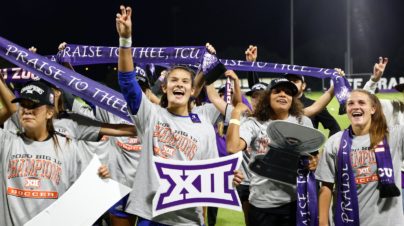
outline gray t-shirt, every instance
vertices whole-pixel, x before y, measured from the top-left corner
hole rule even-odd
[[[2,163],[0,169],[1,182],[0,189],[0,202],[2,206],[0,209],[0,225],[12,225],[21,226],[54,202],[71,186],[88,164],[92,157],[92,153],[96,153],[104,150],[99,150],[88,148],[83,141],[68,140],[64,137],[57,135],[60,148],[56,149],[52,138],[41,142],[33,141],[29,139],[11,132],[0,129],[0,159]]]
[[[199,106],[194,107],[192,110],[193,113],[204,115],[208,116],[208,118],[212,121],[210,121],[212,125],[214,125],[218,119],[220,115],[220,113],[214,105],[215,104],[210,103],[206,103],[206,104]],[[226,111],[226,116],[228,112],[229,111]]]
[[[56,132],[64,135],[69,138],[73,139],[91,141],[98,141],[99,137],[99,133],[101,128],[101,123],[79,114],[70,112],[65,112],[63,118],[54,119],[53,124]],[[16,112],[4,123],[4,129],[10,131],[22,131],[22,127],[20,124],[18,112]]]
[[[143,93],[141,105],[136,115],[131,116],[142,139],[143,149],[135,178],[132,192],[134,196],[130,195],[125,211],[153,221],[169,225],[180,225],[184,226],[195,225],[203,225],[202,207],[189,208],[160,215],[152,219],[152,201],[159,185],[157,178],[155,175],[152,157],[157,156],[162,158],[186,161],[209,159],[218,157],[218,153],[216,145],[215,133],[212,124],[213,119],[209,117],[209,111],[204,114],[198,114],[201,123],[194,123],[189,116],[184,117],[172,114],[163,108],[150,102]]]
[[[108,164],[111,170],[111,177],[124,184],[132,188],[142,149],[141,140],[139,136],[131,137],[113,137],[105,136],[101,139],[109,144],[103,144],[102,148],[106,148],[110,150],[110,154]],[[131,124],[123,119],[103,109],[96,107],[96,119],[100,121],[105,123],[116,124]]]
[[[392,225],[404,225],[404,217],[402,207],[402,197],[384,198],[379,198],[377,167],[374,151],[370,151],[370,135],[364,135],[362,136],[355,136],[352,142],[351,152],[350,156],[357,187],[360,224],[368,226]],[[326,143],[315,174],[317,180],[332,183],[336,183],[337,163],[337,155],[343,131],[331,136]],[[396,186],[401,188],[401,179],[400,168],[404,150],[404,126],[390,127],[389,139],[389,143],[393,165]],[[334,197],[336,197],[336,191],[334,191]]]
[[[114,179],[127,186],[132,187],[142,148],[140,139],[138,136],[132,137],[113,137],[104,135],[99,142],[88,142],[88,144],[95,148],[96,147],[108,150],[108,165],[112,179]],[[128,124],[133,125],[133,124],[97,106],[95,108],[95,113],[91,107],[83,101],[77,98],[73,103],[72,111],[104,123],[115,124]]]
[[[252,205],[259,208],[271,208],[278,207],[296,200],[296,186],[288,185],[273,181],[251,172],[250,189],[250,193],[249,200]],[[251,146],[251,162],[258,155],[264,155],[268,152],[269,148],[270,139],[267,134],[266,130],[271,120],[264,122],[259,122],[254,118],[250,117],[240,125],[240,137],[246,142],[247,146]],[[286,121],[306,126],[313,127],[310,119],[306,116],[302,116],[301,124],[295,116],[289,116]]]
[[[386,118],[387,122],[390,127],[392,126],[399,125],[404,125],[404,112],[399,110],[398,108],[396,109],[395,110],[393,104],[399,104],[398,101],[396,100],[394,101],[390,100],[380,99],[380,100],[382,107],[383,112]],[[404,161],[403,159],[401,167],[401,171],[404,171]],[[398,103],[394,103],[394,102],[396,102]]]
[[[247,144],[247,148],[245,150],[241,150],[243,151],[243,158],[242,163],[240,169],[244,177],[244,179],[241,183],[242,185],[246,185],[249,186],[250,184],[251,179],[252,175],[249,166],[250,160],[251,162],[252,149],[250,145],[251,144]],[[243,116],[240,120],[240,121],[242,125],[244,121],[248,120],[248,118]]]

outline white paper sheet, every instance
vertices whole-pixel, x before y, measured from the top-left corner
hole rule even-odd
[[[80,176],[76,182],[71,186],[69,190],[65,193],[54,203],[25,224],[25,226],[35,226],[39,225],[44,226],[52,226],[56,225],[61,226],[90,226],[107,210],[114,204],[130,192],[132,188],[130,188],[110,179],[101,179],[98,175],[98,170],[101,165],[100,159],[95,155],[86,169]]]

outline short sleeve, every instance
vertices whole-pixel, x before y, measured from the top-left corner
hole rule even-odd
[[[208,103],[201,106],[198,106],[193,109],[192,112],[198,114],[205,116],[210,121],[212,125],[216,122],[220,114],[219,110],[211,103]]]
[[[247,119],[241,122],[239,135],[240,133],[240,138],[244,140],[246,143],[246,147],[250,145],[253,140],[253,139],[257,137],[257,131],[258,127],[255,121],[250,118]]]
[[[154,117],[157,113],[158,115],[158,108],[160,108],[161,107],[151,102],[143,92],[142,93],[142,97],[140,105],[138,111],[136,115],[132,115],[130,116],[132,120],[139,132],[144,131],[146,127],[147,128],[151,121],[152,117]]]
[[[324,148],[320,156],[320,158],[319,163],[315,172],[315,175],[317,180],[326,182],[331,183],[335,183],[336,179],[335,180],[336,172],[336,160],[340,141],[342,132],[338,132],[340,133],[335,134],[329,138],[329,140],[325,143]]]

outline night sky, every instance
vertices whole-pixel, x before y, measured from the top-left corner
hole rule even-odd
[[[212,43],[218,51],[219,58],[244,59],[244,50],[251,44],[257,45],[259,49],[258,60],[281,63],[290,63],[290,0],[252,0],[248,1],[232,0],[147,0],[140,1],[92,0],[71,0],[67,1],[47,0],[30,1],[24,0],[4,0],[1,5],[0,22],[0,36],[27,48],[33,45],[38,48],[38,53],[44,55],[56,53],[58,44],[63,41],[74,44],[84,44],[109,46],[118,45],[118,36],[115,29],[115,16],[121,3],[131,6],[134,10],[133,21],[133,40],[135,46],[170,46],[203,45],[207,42]],[[390,60],[386,73],[387,76],[404,76],[404,9],[404,2],[399,0],[351,0],[351,7],[351,33],[353,68],[353,73],[369,73],[378,56],[387,56]],[[344,56],[346,49],[346,0],[294,0],[295,48],[294,64],[312,66],[314,67],[344,68]],[[0,65],[4,68],[4,61]]]

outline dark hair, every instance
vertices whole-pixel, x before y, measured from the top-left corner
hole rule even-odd
[[[384,139],[384,137],[388,136],[388,128],[387,124],[386,119],[383,113],[381,104],[377,96],[365,90],[362,89],[352,90],[351,94],[355,92],[362,93],[368,96],[369,100],[371,101],[371,105],[375,108],[375,112],[374,113],[371,117],[371,125],[369,130],[370,140],[370,145],[371,149],[372,149]]]
[[[276,115],[274,111],[271,106],[271,90],[266,90],[263,94],[258,97],[259,98],[252,115],[254,117],[258,120],[261,121],[267,121],[272,118],[273,120]],[[299,123],[301,123],[302,118],[303,114],[303,105],[299,99],[295,96],[292,99],[291,109],[290,107],[289,112],[289,114],[296,117],[297,118]]]
[[[165,77],[163,82],[162,87],[167,86],[168,77],[170,76],[173,71],[177,70],[181,70],[185,71],[189,73],[191,77],[191,87],[194,87],[194,82],[195,72],[187,66],[178,65],[168,69],[166,77]],[[160,106],[164,108],[166,108],[168,107],[168,103],[167,94],[165,93],[162,94],[160,101]],[[192,100],[191,97],[188,101],[188,110],[191,111],[191,104]]]
[[[52,117],[46,121],[46,129],[49,135],[50,137],[51,135],[53,142],[55,151],[57,154],[57,150],[61,148],[60,147],[59,141],[57,136],[58,132],[56,132],[56,131],[53,124],[53,119],[57,116],[55,116],[56,114],[54,113],[53,117]],[[55,107],[48,105],[46,106],[48,110],[54,110]],[[18,133],[19,136],[23,135],[23,133],[24,132],[20,131]],[[68,143],[69,141],[70,143],[70,139],[66,137]]]
[[[57,154],[58,147],[60,150],[60,146],[58,138],[56,134],[57,134],[54,127],[53,122],[53,118],[55,117],[55,113],[54,112],[54,116],[47,120],[46,124],[46,128],[49,134],[49,136],[52,136],[52,141],[53,139],[54,147]],[[48,110],[53,108],[55,107],[49,106],[47,106],[47,108]]]
[[[392,102],[393,108],[393,112],[396,113],[400,112],[404,112],[404,102],[396,100],[395,100],[393,101]]]

